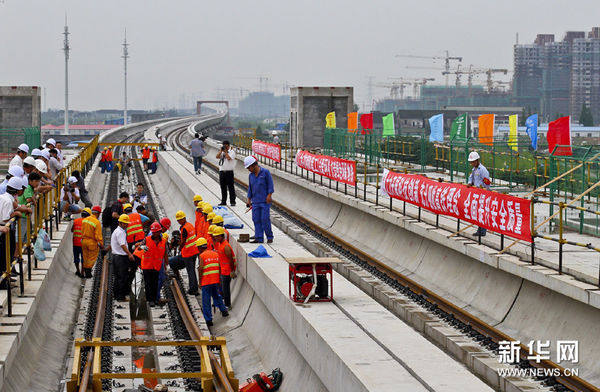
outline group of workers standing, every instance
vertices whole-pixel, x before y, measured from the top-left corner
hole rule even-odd
[[[109,173],[115,168],[115,162],[123,176],[127,176],[130,180],[130,168],[132,164],[132,158],[128,156],[124,150],[121,157],[113,158],[113,146],[106,146],[101,152],[101,156],[100,163],[101,173]],[[158,151],[155,146],[149,147],[149,145],[145,144],[141,151],[144,170],[147,172],[150,171],[150,174],[155,174],[157,169],[158,161]]]
[[[114,292],[116,301],[126,301],[138,267],[143,273],[146,299],[151,307],[166,302],[161,297],[161,288],[167,278],[167,267],[176,270],[186,269],[188,274],[188,295],[199,295],[199,285],[202,292],[203,312],[208,325],[212,325],[211,299],[226,318],[231,307],[231,279],[235,279],[237,266],[234,252],[229,242],[229,233],[224,227],[224,218],[214,213],[211,204],[202,201],[201,195],[194,195],[195,221],[188,221],[184,211],[178,211],[174,217],[180,227],[170,237],[168,232],[171,227],[171,220],[165,217],[157,221],[146,212],[147,197],[143,192],[143,185],[138,183],[138,192],[131,196],[124,191],[114,203],[103,212],[100,206],[82,209],[80,218],[74,220],[72,226],[74,259],[78,276],[89,279],[92,275],[91,271],[101,251],[111,250],[114,275]],[[102,226],[111,228],[111,239],[109,247],[103,247]],[[138,203],[135,212],[133,203]],[[82,260],[82,269],[78,266]]]

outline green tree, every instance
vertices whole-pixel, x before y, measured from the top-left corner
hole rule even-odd
[[[585,105],[585,102],[582,106],[581,112],[579,118],[579,123],[584,126],[593,126],[594,120],[593,121],[593,116],[590,108]]]

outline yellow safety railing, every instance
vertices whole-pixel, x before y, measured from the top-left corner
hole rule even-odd
[[[101,373],[101,350],[95,350],[94,366],[92,380],[92,392],[102,392],[102,379],[155,379],[192,378],[199,379],[203,390],[208,391],[213,390],[213,380],[215,376],[211,367],[208,350],[210,348],[218,348],[221,360],[221,366],[232,386],[236,391],[239,387],[239,382],[235,377],[224,337],[203,337],[198,340],[156,341],[101,341],[98,337],[91,340],[76,339],[75,343],[74,358],[71,379],[67,383],[67,392],[75,392],[81,381],[81,350],[85,347],[153,347],[166,346],[170,347],[193,346],[197,347],[201,358],[200,372],[163,372],[141,373]]]
[[[27,255],[27,266],[28,280],[31,280],[31,276],[33,249],[32,244],[36,241],[39,230],[44,227],[52,239],[54,223],[57,229],[60,222],[60,193],[70,175],[76,170],[84,173],[86,165],[90,165],[98,146],[98,135],[92,140],[65,167],[58,172],[54,180],[54,187],[47,192],[36,194],[33,201],[25,205],[32,211],[24,214],[20,217],[15,216],[3,225],[0,232],[2,236],[0,240],[5,242],[4,266],[5,270],[0,277],[0,282],[6,282],[7,298],[7,315],[12,317],[12,293],[11,286],[12,268],[18,263],[20,270],[20,294],[24,295],[24,286],[23,255]],[[10,230],[14,223],[17,237]],[[25,233],[22,233],[22,224],[26,225]],[[33,259],[34,264],[37,269],[37,259]],[[14,248],[10,245],[14,241]]]

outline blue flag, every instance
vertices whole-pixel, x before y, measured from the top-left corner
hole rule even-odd
[[[529,116],[526,121],[526,131],[529,136],[531,140],[531,145],[534,150],[537,150],[537,145],[538,137],[537,133],[538,123],[538,114],[534,114],[530,116]]]
[[[443,114],[433,115],[430,119],[429,117],[430,131],[431,129],[430,138],[431,143],[435,141],[443,142],[444,138],[443,125],[444,125]]]

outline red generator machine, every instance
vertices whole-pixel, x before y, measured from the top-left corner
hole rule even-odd
[[[283,376],[279,368],[275,368],[270,375],[266,375],[263,371],[259,374],[255,374],[251,379],[247,379],[246,383],[240,386],[239,392],[266,392],[277,391],[280,387],[282,382]]]
[[[342,262],[337,258],[314,258],[290,258],[286,259],[289,265],[289,295],[291,300],[298,303],[317,302],[329,302],[333,300],[333,273],[332,264]]]

